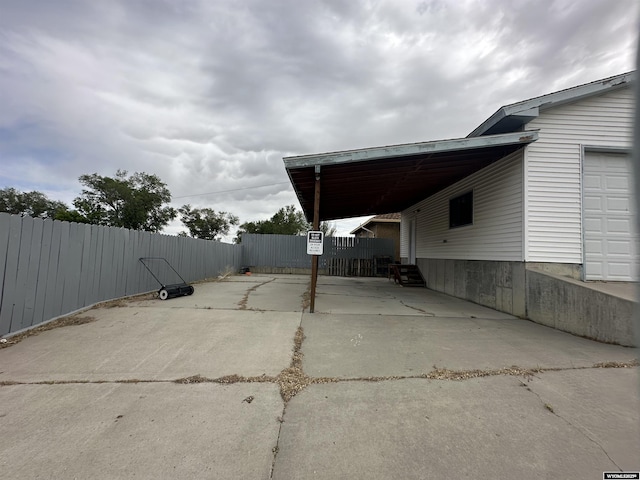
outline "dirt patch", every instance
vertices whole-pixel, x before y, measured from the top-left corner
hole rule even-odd
[[[286,403],[305,388],[312,383],[312,379],[305,374],[301,368],[294,367],[290,367],[284,370],[275,378],[280,388],[281,396]]]
[[[306,290],[302,295],[302,301],[301,305],[303,311],[306,309],[310,306],[310,296],[311,284],[309,281],[309,283]]]
[[[215,383],[228,384],[233,384],[243,382],[245,381],[245,377],[240,376],[233,374],[235,375],[230,375],[221,377],[215,380],[217,382]]]
[[[213,380],[202,376],[198,374],[192,376],[178,379],[174,380],[174,383],[183,384],[205,383],[209,383],[213,382]]]
[[[249,377],[246,377],[234,374],[216,378],[212,378],[204,377],[198,374],[193,376],[177,379],[172,382],[182,384],[207,383],[229,384],[244,383],[276,383],[276,378],[265,375]]]
[[[305,341],[304,331],[302,327],[298,327],[298,328],[294,337],[294,345],[293,354],[290,367],[293,367],[302,369],[302,362],[303,354],[301,350],[304,339]]]
[[[213,380],[214,383],[226,384],[245,383],[273,383],[277,380],[273,377],[264,374],[260,376],[247,377],[236,375],[230,375],[221,377]]]
[[[93,317],[87,316],[72,316],[58,319],[40,326],[31,329],[5,339],[7,341],[0,343],[0,349],[9,347],[16,344],[29,337],[34,336],[46,331],[69,326],[83,325],[97,320]]]
[[[128,303],[127,299],[117,299],[102,303],[99,305],[95,307],[98,308],[103,308],[107,309],[116,308],[121,308],[126,307]]]
[[[424,378],[438,380],[452,380],[457,381],[491,376],[508,375],[528,378],[532,378],[535,374],[547,371],[561,370],[558,368],[536,368],[530,369],[513,366],[507,368],[480,370],[476,369],[472,370],[451,370],[434,366],[434,370],[419,377]]]
[[[294,338],[294,345],[292,359],[289,367],[285,369],[275,378],[280,388],[281,396],[286,403],[288,401],[313,382],[311,378],[305,374],[302,368],[302,364],[303,354],[301,350],[303,342],[305,338],[303,328],[298,326]]]
[[[272,279],[256,285],[247,290],[243,297],[238,303],[239,309],[241,310],[245,310],[247,309],[247,305],[248,299],[251,293],[260,287],[264,285],[272,282],[276,280],[273,277]]]
[[[159,297],[157,292],[151,292],[149,293],[139,294],[123,298],[120,298],[100,303],[92,308],[120,308],[128,306],[132,302],[151,300]]]
[[[629,362],[603,362],[594,364],[592,368],[630,368],[640,366],[640,360],[636,359]]]

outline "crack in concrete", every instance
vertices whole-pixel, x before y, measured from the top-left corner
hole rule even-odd
[[[538,393],[531,389],[529,385],[523,382],[520,382],[521,386],[526,387],[526,390],[534,394],[545,408],[552,414],[564,422],[572,428],[577,431],[590,441],[596,445],[619,471],[622,472],[623,470],[611,457],[602,445],[595,439],[591,437],[588,433],[578,426],[574,425],[573,423],[556,412],[554,408],[548,403],[544,401]],[[597,364],[590,368],[630,368],[628,367],[607,367],[597,366]],[[587,366],[582,368],[588,368]],[[580,367],[574,368],[579,369]]]
[[[310,304],[311,290],[311,281],[309,281],[306,289],[304,293],[303,291],[301,303],[302,310],[303,314],[307,308],[309,308]],[[302,321],[302,316],[301,318],[301,323]],[[302,324],[300,323],[299,327]]]
[[[274,446],[272,450],[273,454],[272,464],[270,470],[269,478],[273,478],[277,458],[279,451],[279,447],[280,439],[282,431],[282,426],[285,420],[284,419],[286,413],[287,403],[286,400],[283,405],[283,409],[281,415],[277,418],[279,425],[275,448]]]
[[[373,298],[380,299],[381,297],[380,295],[374,295],[354,294],[350,294],[349,297],[354,298]],[[344,296],[344,293],[323,292],[323,295],[330,296]],[[388,299],[390,300],[394,298],[390,297],[382,297],[384,299]]]
[[[272,282],[276,280],[276,278],[272,278],[272,279],[266,281],[255,285],[247,290],[242,299],[238,302],[239,310],[245,310],[247,309],[247,305],[248,299],[251,293],[258,289],[260,287],[264,285]]]
[[[82,384],[122,384],[153,383],[180,383],[175,380],[165,379],[123,379],[109,380],[99,379],[97,380],[51,380],[29,381],[20,381],[6,380],[0,381],[0,387],[20,385],[59,385]]]
[[[420,312],[426,316],[433,317],[436,315],[434,314],[426,311],[420,308],[409,305],[405,303],[401,300],[399,300],[399,303],[403,305],[405,307]]]
[[[123,379],[107,380],[103,379],[91,380],[54,380],[22,381],[4,380],[0,381],[0,386],[27,385],[89,384],[166,383],[186,384],[203,383],[233,384],[240,383],[274,383],[288,387],[283,395],[283,400],[288,401],[307,386],[313,384],[352,382],[378,382],[411,379],[443,380],[450,381],[463,381],[469,379],[503,375],[520,377],[528,379],[546,372],[580,370],[604,368],[634,368],[640,365],[637,359],[629,362],[607,362],[608,367],[599,362],[591,366],[575,367],[540,367],[526,368],[517,366],[495,369],[477,370],[452,370],[434,366],[433,370],[427,373],[412,375],[374,376],[364,377],[308,377],[301,368],[296,366],[286,368],[276,376],[263,375],[246,377],[234,374],[215,378],[209,378],[197,374],[192,376],[175,379]],[[287,378],[283,377],[284,372],[294,373],[303,377],[297,380],[304,380],[297,385],[291,385]]]
[[[503,375],[517,376],[529,379],[538,374],[550,371],[576,370],[594,368],[632,368],[640,365],[637,359],[629,362],[604,362],[585,367],[575,367],[525,368],[514,366],[507,368],[479,370],[451,370],[435,366],[431,372],[418,375],[378,376],[348,378],[326,377],[310,377],[304,373],[302,366],[302,345],[305,338],[302,326],[302,313],[301,320],[294,337],[293,353],[289,367],[284,369],[275,377],[265,375],[246,377],[234,374],[212,379],[198,375],[171,380],[149,380],[131,379],[110,381],[100,380],[70,380],[27,382],[0,381],[0,387],[14,385],[37,385],[107,383],[172,383],[183,384],[206,383],[231,384],[242,383],[275,383],[279,385],[283,404],[282,414],[276,419],[280,422],[275,446],[272,449],[273,457],[270,470],[269,478],[273,478],[275,470],[283,424],[288,403],[293,397],[312,384],[319,384],[345,382],[375,382],[412,379],[421,379],[455,381],[461,381],[474,378]],[[548,410],[597,445],[615,466],[622,471],[601,445],[579,428],[553,411],[551,407],[545,404]],[[531,390],[528,385],[521,381],[524,386],[542,401],[539,395]]]
[[[302,359],[303,355],[301,351],[302,345],[305,338],[302,325],[303,317],[303,313],[301,313],[298,327],[294,336],[294,346],[289,368],[295,368],[302,372]],[[282,430],[282,425],[285,420],[286,410],[290,397],[286,399],[283,389],[283,385],[280,383],[281,396],[283,399],[283,409],[281,415],[277,418],[280,424],[278,430],[276,445],[273,449],[273,458],[269,478],[273,478],[279,448],[280,438]],[[303,304],[308,297],[303,294]],[[287,369],[285,369],[280,373],[279,377],[284,374]],[[306,293],[310,293],[310,283]]]

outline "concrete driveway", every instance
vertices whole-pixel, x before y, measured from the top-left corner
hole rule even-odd
[[[252,275],[196,285],[195,295],[163,301],[146,297],[119,301],[78,314],[69,321],[75,325],[51,329],[0,350],[0,477],[8,479],[39,478],[216,478],[235,479],[438,478],[601,479],[604,471],[640,470],[640,413],[637,350],[593,342],[424,289],[401,288],[383,279],[320,277],[315,314],[304,313],[308,276]]]

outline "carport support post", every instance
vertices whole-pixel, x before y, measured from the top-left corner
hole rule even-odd
[[[320,165],[315,165],[315,182],[314,205],[314,212],[312,229],[316,231],[319,230],[320,219],[319,218],[320,196]],[[318,271],[318,255],[312,255],[311,291],[310,292],[310,313],[314,313],[315,307],[315,301],[317,281]]]

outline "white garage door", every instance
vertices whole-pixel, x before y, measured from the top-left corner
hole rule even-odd
[[[584,256],[585,278],[589,280],[634,281],[638,279],[638,253],[635,223],[636,208],[634,200],[630,156],[622,154],[586,152],[583,173],[584,245]]]

